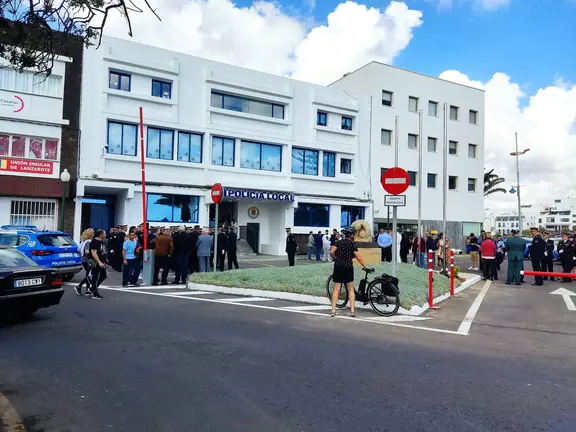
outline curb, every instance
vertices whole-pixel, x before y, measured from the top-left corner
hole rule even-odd
[[[193,290],[235,295],[259,297],[282,300],[321,305],[331,305],[327,297],[314,296],[310,295],[286,292],[272,291],[244,288],[227,287],[187,282],[187,289]],[[404,315],[419,316],[429,308],[427,303],[421,306],[414,305],[409,311],[401,307],[397,313]],[[480,280],[480,276],[474,276],[460,285],[454,292],[458,293],[468,288],[476,283]],[[441,302],[450,297],[450,292],[435,298],[432,303],[436,304]],[[372,310],[371,306],[362,304],[357,302],[356,308],[364,310]]]

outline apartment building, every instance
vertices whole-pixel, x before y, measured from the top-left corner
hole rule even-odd
[[[381,175],[394,165],[395,141],[399,147],[399,166],[407,171],[410,177],[410,186],[406,193],[406,206],[398,208],[399,226],[405,230],[416,231],[418,215],[418,180],[422,177],[422,217],[424,230],[442,230],[444,173],[443,166],[443,151],[445,147],[448,154],[446,179],[447,187],[447,234],[454,244],[462,248],[466,236],[480,231],[483,219],[484,124],[485,98],[484,91],[377,62],[372,62],[357,70],[347,74],[330,86],[361,98],[366,97],[370,99],[370,115],[367,129],[371,135],[369,149],[362,149],[359,157],[370,160],[370,178],[372,195],[374,202],[374,221],[380,227],[387,226],[389,219],[389,209],[384,204],[385,192],[380,183]],[[419,146],[423,146],[423,172],[419,172]],[[419,115],[422,110],[422,129],[420,132]]]
[[[368,148],[368,135],[363,139],[360,132],[367,124],[369,104],[339,89],[310,84],[119,39],[105,37],[99,50],[87,49],[84,55],[79,176],[75,197],[75,239],[86,227],[107,228],[120,224],[137,225],[143,221],[143,199],[147,205],[146,221],[155,226],[188,225],[215,226],[215,208],[211,203],[209,190],[215,182],[223,184],[225,201],[220,205],[218,223],[235,220],[255,252],[276,255],[284,254],[286,227],[298,234],[343,227],[358,219],[372,220],[368,157],[361,157],[361,148]],[[146,197],[142,195],[139,109],[143,111],[144,155],[146,175]]]
[[[59,55],[55,59],[51,75],[37,74],[31,70],[17,71],[4,60],[0,59],[0,225],[33,225],[47,229],[63,229],[71,232],[73,228],[74,209],[69,200],[74,194],[76,177],[83,45],[81,40],[68,36],[62,36],[64,43],[54,43]],[[63,178],[70,180],[65,185],[60,179],[60,173],[66,169],[69,174]],[[66,210],[62,219],[62,202]]]

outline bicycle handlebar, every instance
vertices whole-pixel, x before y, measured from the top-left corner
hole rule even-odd
[[[362,270],[368,274],[376,272],[375,271],[375,269],[371,268],[366,268]]]

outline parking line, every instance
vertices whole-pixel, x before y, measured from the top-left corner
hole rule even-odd
[[[224,301],[221,299],[211,299],[199,297],[191,297],[176,295],[167,295],[162,293],[120,289],[111,287],[99,286],[100,289],[116,291],[137,293],[147,295],[152,295],[173,298],[184,299],[193,301],[224,304],[270,310],[304,314],[317,316],[328,317],[328,314],[305,310],[298,310],[269,306],[245,303],[240,302]],[[418,326],[395,322],[383,321],[377,321],[373,319],[357,317],[342,316],[338,316],[330,319],[342,319],[360,322],[367,322],[373,324],[378,324],[396,327],[408,328],[438,333],[455,335],[460,336],[468,335],[455,331],[435,328]]]
[[[189,291],[170,292],[160,293],[158,294],[170,295],[185,296],[194,295],[198,295],[213,294],[215,293],[203,291],[191,291],[187,290]]]
[[[332,306],[328,305],[308,305],[304,306],[298,306],[284,307],[281,309],[294,310],[330,310]]]
[[[468,311],[464,319],[461,323],[457,332],[463,335],[468,335],[473,321],[478,311],[483,300],[491,285],[491,281],[487,281]]]
[[[246,302],[257,301],[255,302],[264,301],[269,301],[274,300],[270,298],[256,297],[239,297],[237,298],[232,298],[220,299],[221,301],[226,302],[230,302],[234,303],[241,302]]]

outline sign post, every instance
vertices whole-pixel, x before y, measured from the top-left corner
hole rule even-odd
[[[215,205],[215,222],[214,245],[214,256],[213,261],[214,271],[217,272],[218,246],[218,230],[219,208],[219,204],[222,200],[224,191],[222,185],[219,183],[217,183],[212,186],[211,191],[211,196],[212,200]]]
[[[385,195],[385,205],[393,208],[393,230],[392,234],[393,238],[392,253],[392,276],[396,277],[397,257],[397,247],[398,243],[397,232],[397,207],[406,205],[406,196],[401,194],[405,192],[409,186],[409,175],[403,168],[395,167],[387,170],[381,177],[381,183],[385,191],[391,195]]]

